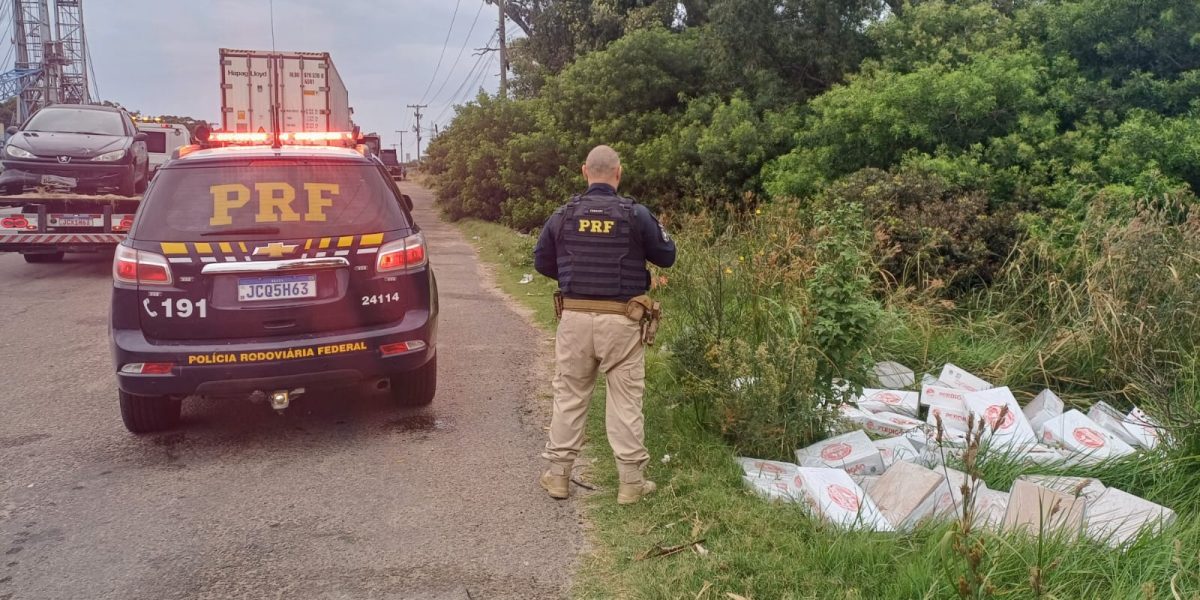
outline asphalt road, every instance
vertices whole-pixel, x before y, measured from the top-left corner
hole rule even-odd
[[[51,599],[287,598],[370,599],[556,598],[566,595],[573,566],[584,543],[575,504],[550,500],[536,484],[545,416],[534,399],[543,385],[544,338],[493,289],[471,246],[450,226],[437,220],[428,192],[405,183],[427,235],[440,286],[439,392],[430,408],[401,411],[380,394],[311,395],[300,398],[282,416],[251,402],[186,400],[180,430],[141,437],[127,433],[120,422],[107,334],[111,258],[71,254],[63,264],[30,265],[12,253],[0,256],[0,600]]]

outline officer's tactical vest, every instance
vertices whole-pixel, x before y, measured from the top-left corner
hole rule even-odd
[[[634,205],[626,198],[603,196],[575,196],[563,210],[561,224],[556,241],[558,252],[557,260],[560,289],[564,295],[601,298],[628,299],[645,293],[648,288],[648,277],[641,237],[635,229]]]

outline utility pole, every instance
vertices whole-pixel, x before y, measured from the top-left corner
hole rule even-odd
[[[405,162],[404,157],[404,134],[407,133],[403,130],[394,130],[394,132],[398,133],[400,137],[400,147],[399,162]]]
[[[507,89],[507,60],[506,37],[505,12],[505,0],[497,0],[497,4],[499,9],[499,27],[498,31],[499,53],[500,72],[499,95],[500,99],[506,99]]]
[[[420,161],[422,135],[420,125],[421,114],[420,110],[427,107],[429,105],[407,105],[408,108],[414,108],[416,123],[413,129],[417,137],[417,160]]]

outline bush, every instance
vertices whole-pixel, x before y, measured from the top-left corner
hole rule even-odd
[[[807,213],[792,203],[772,206],[765,213],[719,228],[711,218],[690,219],[679,238],[681,260],[670,275],[666,340],[672,370],[701,420],[720,431],[741,453],[792,460],[794,449],[825,437],[834,420],[834,407],[844,397],[832,385],[833,376],[863,382],[866,350],[878,316],[878,305],[867,295],[869,262],[857,207],[849,206]]]
[[[866,169],[844,179],[831,187],[825,194],[834,202],[861,204],[865,208],[866,226],[874,230],[873,254],[877,263],[891,282],[924,290],[933,289],[955,297],[966,290],[991,283],[998,269],[1004,264],[1017,238],[1015,211],[1010,208],[990,209],[985,193],[952,186],[938,176],[905,169],[893,174],[874,169]]]

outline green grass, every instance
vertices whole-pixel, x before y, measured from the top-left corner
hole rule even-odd
[[[939,525],[904,535],[839,531],[811,519],[800,506],[768,503],[744,490],[728,444],[698,423],[691,404],[678,396],[662,351],[654,350],[648,357],[648,387],[645,401],[647,444],[653,459],[647,474],[660,484],[659,492],[647,501],[626,508],[615,504],[616,472],[604,435],[602,390],[598,390],[589,419],[585,459],[595,459],[587,478],[599,488],[584,501],[593,546],[576,575],[573,596],[581,598],[705,598],[726,600],[738,596],[760,600],[780,598],[958,598],[954,585],[966,562],[951,548],[953,525]],[[1087,470],[1043,468],[1037,471],[1098,475],[1105,483],[1171,506],[1180,520],[1161,535],[1144,537],[1123,553],[1093,543],[1061,544],[983,533],[987,574],[996,598],[1034,598],[1029,581],[1034,567],[1042,568],[1047,598],[1196,598],[1200,590],[1200,486],[1196,486],[1197,459],[1151,456]],[[1037,344],[988,325],[915,323],[896,324],[894,342],[885,349],[918,365],[933,365],[948,357],[959,357],[963,367],[1003,364],[1005,357],[1036,355]],[[554,324],[550,298],[555,284],[537,276],[533,284],[517,284],[523,274],[533,272],[529,255],[534,241],[497,224],[464,221],[460,227],[496,271],[502,289],[535,311],[537,322],[551,332]],[[1018,472],[1012,464],[999,460],[981,464],[982,475],[993,489],[1006,489]],[[684,544],[701,539],[707,555],[689,550],[666,557],[637,559],[653,547]],[[1019,361],[987,375],[1016,376],[1033,369]]]

